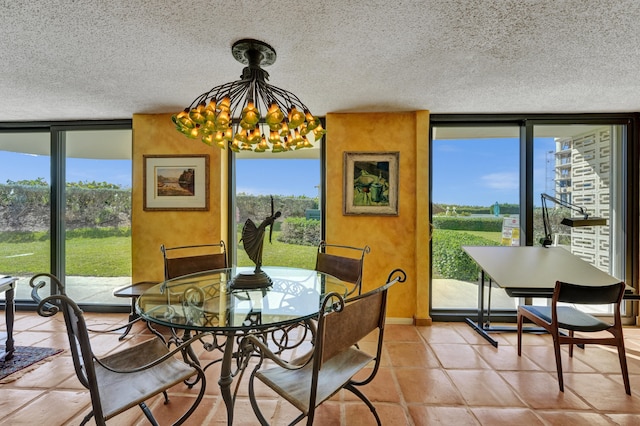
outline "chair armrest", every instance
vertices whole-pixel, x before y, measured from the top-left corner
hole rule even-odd
[[[312,353],[296,359],[302,363],[291,361],[287,361],[283,359],[275,353],[263,342],[254,335],[248,335],[242,339],[240,344],[241,350],[248,352],[259,352],[261,359],[259,366],[264,358],[266,358],[274,362],[279,366],[288,370],[297,370],[306,366],[313,358]]]
[[[94,361],[109,371],[117,373],[133,373],[146,370],[162,363],[172,358],[178,353],[183,351],[196,341],[203,337],[208,333],[201,333],[194,336],[171,350],[158,338],[148,340],[138,345],[133,346],[114,354],[99,358],[93,355]],[[187,363],[191,364],[188,360]]]

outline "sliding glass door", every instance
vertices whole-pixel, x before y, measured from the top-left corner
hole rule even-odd
[[[0,274],[18,277],[16,304],[32,304],[29,281],[37,273],[53,273],[65,283],[67,293],[84,307],[96,306],[101,310],[110,305],[129,306],[129,299],[117,299],[112,296],[113,289],[131,283],[131,169],[132,135],[130,121],[108,122],[81,122],[63,125],[47,124],[35,124],[31,127],[0,126],[0,270]]]
[[[626,167],[623,158],[626,145],[624,127],[620,125],[594,124],[567,124],[557,125],[547,124],[533,125],[534,145],[541,150],[547,150],[544,159],[540,156],[535,159],[534,176],[537,180],[545,179],[544,193],[548,196],[547,207],[549,220],[547,234],[551,245],[562,247],[603,271],[621,280],[625,279],[625,263],[626,251],[624,239],[625,197],[622,191]],[[564,218],[584,218],[583,212],[592,218],[602,218],[604,223],[593,226],[570,227],[561,223]],[[534,215],[534,236],[544,237],[544,224],[541,215]],[[542,210],[542,191],[534,191],[536,211]],[[586,310],[600,312],[601,308],[584,306]]]
[[[65,280],[67,292],[75,301],[85,304],[129,304],[129,300],[113,297],[112,293],[114,289],[131,283],[131,189],[132,185],[131,158],[131,129],[69,130],[63,132],[65,159],[65,218],[64,223],[65,251]]]
[[[628,117],[517,116],[472,117],[432,116],[431,199],[431,220],[434,226],[432,248],[431,315],[443,318],[468,315],[477,309],[477,291],[478,269],[460,247],[464,245],[548,245],[561,247],[619,280],[632,284],[637,273],[637,262],[632,253],[637,244],[633,240],[631,219],[638,210],[630,201],[638,198],[631,191],[633,155],[627,140],[633,130]],[[491,311],[512,315],[516,306],[526,301],[508,298],[500,289],[494,288],[491,297]],[[584,219],[585,215],[602,219],[596,225],[567,227],[561,223],[563,219]],[[598,307],[592,307],[593,312],[607,314]],[[546,203],[546,215],[543,215],[543,197]],[[545,229],[544,216],[548,217]]]
[[[21,132],[10,131],[0,133],[0,207],[0,274],[18,277],[16,296],[16,302],[30,300],[30,288],[28,284],[30,277],[36,273],[50,271],[50,189],[51,162],[50,151],[50,133],[29,131]],[[4,300],[5,295],[1,292],[0,300]]]
[[[235,154],[234,172],[235,178],[233,228],[234,232],[229,232],[233,249],[233,263],[239,266],[254,266],[244,249],[241,233],[246,220],[252,220],[257,227],[266,217],[271,215],[271,197],[273,197],[273,210],[282,212],[272,226],[273,232],[266,232],[262,260],[264,265],[286,266],[314,269],[317,247],[321,238],[321,155],[320,142],[313,148],[277,154],[244,152]]]
[[[432,130],[432,222],[434,227],[432,239],[432,286],[431,301],[433,310],[451,311],[470,310],[478,305],[478,278],[476,266],[461,248],[465,245],[520,245],[519,201],[520,197],[519,172],[520,148],[519,129],[516,125],[504,126],[434,126]],[[493,308],[514,308],[514,302],[498,289],[493,289],[491,302]]]

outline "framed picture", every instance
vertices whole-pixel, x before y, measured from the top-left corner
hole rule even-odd
[[[348,215],[398,215],[398,187],[399,165],[399,152],[344,152],[344,187],[343,214]]]
[[[145,155],[143,160],[144,176],[144,211],[163,210],[209,210],[209,155]]]

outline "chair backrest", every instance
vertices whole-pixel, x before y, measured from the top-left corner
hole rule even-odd
[[[381,352],[385,320],[387,293],[389,288],[397,282],[403,282],[407,279],[405,272],[399,268],[389,274],[386,284],[378,288],[345,301],[341,296],[335,293],[331,293],[324,298],[318,322],[318,337],[316,345],[316,355],[314,359],[314,366],[319,372],[323,363],[351,347],[373,331],[379,328],[376,362],[376,370],[378,365]]]
[[[90,391],[93,411],[96,419],[103,419],[103,413],[94,365],[94,358],[83,312],[74,301],[67,296],[64,285],[54,276],[50,274],[42,273],[34,276],[29,283],[32,288],[32,298],[39,303],[37,309],[38,314],[44,317],[51,317],[61,310],[63,314],[75,371],[78,378],[82,385]],[[42,298],[37,294],[38,290],[46,285],[45,279],[49,280],[51,285],[56,287],[57,294]]]
[[[623,297],[625,290],[625,283],[621,282],[610,285],[602,286],[587,286],[557,281],[554,291],[553,299],[559,302],[582,304],[607,304],[620,303]]]
[[[210,244],[169,247],[161,245],[164,261],[165,280],[188,274],[210,270],[228,268],[226,248],[225,243],[221,240],[220,243]]]
[[[354,289],[348,293],[350,294],[356,291],[360,294],[365,254],[370,253],[370,246],[365,246],[361,248],[341,245],[329,244],[322,240],[318,246],[318,250],[315,269],[320,272],[326,273],[346,282],[354,284]],[[333,253],[327,253],[328,248]]]

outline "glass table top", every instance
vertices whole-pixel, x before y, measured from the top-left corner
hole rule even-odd
[[[137,313],[145,320],[170,327],[194,330],[200,332],[206,331],[255,330],[281,326],[312,318],[317,315],[325,294],[335,292],[344,297],[347,293],[348,285],[335,277],[312,270],[282,267],[261,267],[272,280],[272,285],[266,288],[250,289],[234,289],[231,285],[233,278],[240,273],[250,273],[254,267],[235,267],[197,273],[175,278],[155,285],[137,299]]]

